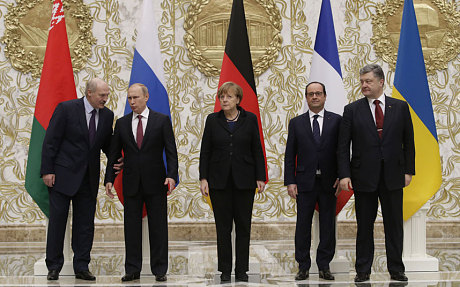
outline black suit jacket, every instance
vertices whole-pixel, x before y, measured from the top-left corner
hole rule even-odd
[[[107,108],[100,109],[95,142],[90,148],[88,128],[85,112],[83,98],[61,102],[56,108],[51,119],[45,135],[42,150],[41,175],[50,174],[55,174],[55,183],[53,190],[69,196],[75,195],[88,168],[91,191],[95,197],[97,196],[100,174],[100,154],[101,148],[107,155],[109,150],[114,113]]]
[[[238,189],[251,189],[257,187],[256,180],[266,181],[264,154],[261,145],[257,117],[252,113],[238,107],[240,114],[239,118],[233,131],[230,130],[223,111],[208,115],[205,126],[201,147],[199,172],[200,170],[200,179],[207,179],[210,188],[217,189],[224,189],[227,183],[228,177],[231,171],[234,182]]]
[[[285,164],[284,183],[286,186],[290,184],[297,184],[298,192],[312,191],[315,181],[317,166],[321,171],[323,189],[333,191],[333,186],[337,177],[337,160],[336,156],[339,128],[340,128],[341,116],[331,112],[325,111],[323,121],[322,131],[319,145],[317,145],[313,138],[309,112],[307,112],[292,119],[289,124],[288,135],[285,154]]]
[[[167,115],[149,109],[149,116],[141,148],[139,149],[133,135],[132,124],[133,112],[117,120],[116,123],[106,172],[105,183],[110,182],[114,182],[115,176],[113,166],[121,155],[122,150],[124,154],[123,181],[123,196],[133,196],[139,191],[139,187],[142,186],[142,193],[149,194],[168,190],[164,184],[165,178],[169,177],[177,181],[178,175],[178,159],[175,139],[172,127],[171,121]],[[166,170],[163,158],[163,151],[165,152],[167,169]]]
[[[339,173],[339,178],[351,177],[352,183],[355,190],[365,192],[372,192],[377,190],[383,161],[384,182],[389,190],[394,190],[403,188],[405,184],[405,174],[415,174],[415,152],[413,127],[408,104],[403,101],[385,96],[385,111],[382,138],[380,140],[367,98],[363,98],[345,106],[343,118],[340,130],[338,151]],[[350,162],[350,142],[352,147]]]

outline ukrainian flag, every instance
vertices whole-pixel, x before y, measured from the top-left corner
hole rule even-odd
[[[408,219],[434,195],[438,190],[442,181],[442,175],[437,133],[423,55],[414,7],[413,0],[405,0],[401,28],[399,47],[395,73],[394,85],[392,96],[399,99],[404,100],[409,104],[414,128],[416,156],[415,162],[416,166],[416,175],[414,176],[410,185],[404,189],[403,211],[404,215],[404,221]]]

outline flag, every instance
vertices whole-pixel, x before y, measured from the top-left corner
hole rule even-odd
[[[416,150],[415,166],[416,174],[413,178],[411,184],[404,189],[403,206],[403,212],[404,220],[408,219],[434,195],[438,190],[442,181],[442,174],[437,134],[433,110],[422,49],[413,2],[412,0],[405,0],[404,4],[399,45],[392,96],[398,99],[405,100],[409,105],[414,128],[414,138]]]
[[[46,49],[33,120],[26,171],[25,188],[44,214],[49,217],[49,205],[48,190],[40,176],[41,159],[42,145],[49,122],[56,106],[61,102],[77,98],[72,66],[66,29],[63,6],[61,0],[55,0],[53,3],[52,13]]]
[[[135,83],[139,83],[144,84],[148,89],[150,95],[146,106],[153,110],[167,115],[171,118],[168,94],[164,85],[164,73],[157,26],[154,16],[155,13],[153,5],[153,0],[145,0],[143,4],[141,21],[138,26],[138,34],[133,59],[129,86]],[[121,172],[113,183],[119,199],[123,204],[122,183],[122,173]],[[131,109],[127,99],[125,107],[125,115],[130,113]]]
[[[219,83],[219,87],[224,83],[230,81],[235,83],[241,87],[243,91],[243,99],[240,105],[245,110],[253,113],[257,116],[259,129],[260,138],[265,160],[265,170],[267,182],[268,177],[266,156],[263,133],[260,115],[257,95],[254,77],[248,36],[247,31],[243,0],[234,0],[233,2],[225,49],[222,65]],[[214,112],[221,110],[220,103],[216,96]]]
[[[343,83],[340,63],[337,46],[333,19],[330,0],[323,0],[322,2],[312,61],[309,82],[317,81],[323,83],[326,88],[327,96],[325,106],[326,110],[342,115],[344,106],[348,103]],[[341,191],[337,199],[336,214],[338,214],[346,204],[354,191]]]

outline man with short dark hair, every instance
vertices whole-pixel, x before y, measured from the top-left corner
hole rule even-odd
[[[70,202],[72,201],[73,212],[72,239],[72,248],[74,253],[73,266],[76,278],[94,281],[95,277],[88,269],[94,234],[94,220],[100,173],[100,157],[101,149],[107,154],[109,150],[114,115],[112,111],[105,107],[109,94],[109,87],[103,80],[96,78],[88,81],[85,91],[85,97],[60,103],[56,108],[50,121],[43,143],[42,154],[41,173],[44,183],[48,186],[50,203],[46,250],[46,264],[49,271],[47,280],[57,280],[64,263],[63,248],[65,232]]]
[[[403,187],[408,186],[415,171],[415,158],[414,135],[409,107],[406,102],[386,96],[383,92],[384,80],[384,74],[382,69],[377,63],[366,66],[360,70],[361,91],[365,97],[345,106],[339,137],[338,156],[340,186],[342,190],[354,189],[357,224],[356,255],[356,273],[355,282],[369,281],[374,252],[373,230],[378,208],[378,202],[380,201],[383,218],[388,270],[393,280],[406,281],[405,268],[402,259],[403,237]],[[352,150],[350,159],[350,145]]]
[[[295,257],[299,265],[299,271],[296,276],[295,280],[304,280],[308,278],[311,264],[310,254],[312,217],[317,203],[319,207],[320,239],[316,257],[316,261],[319,271],[319,277],[326,280],[334,280],[329,264],[334,257],[335,249],[335,221],[336,199],[335,194],[338,183],[336,153],[341,116],[325,110],[326,92],[324,84],[317,82],[311,82],[306,87],[305,94],[309,110],[305,113],[292,119],[289,124],[289,128],[285,154],[285,178],[284,183],[287,187],[288,194],[297,201],[297,218],[295,238]]]
[[[123,282],[139,279],[142,266],[142,212],[145,203],[147,212],[150,248],[150,267],[157,281],[167,281],[166,273],[168,266],[167,198],[174,188],[178,177],[178,159],[174,134],[170,118],[166,115],[152,110],[146,106],[149,96],[147,87],[142,84],[137,83],[130,86],[128,90],[128,102],[133,112],[117,120],[112,141],[111,150],[109,155],[105,181],[107,195],[113,199],[114,196],[111,191],[116,174],[112,166],[124,151],[124,172],[122,181],[124,201],[124,227],[126,254],[125,263],[125,274],[122,278]],[[163,151],[166,157],[166,168],[163,159]]]

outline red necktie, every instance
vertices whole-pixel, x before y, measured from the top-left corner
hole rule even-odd
[[[138,119],[139,119],[137,128],[137,132],[136,136],[138,148],[140,149],[142,145],[143,137],[144,136],[143,133],[142,116],[143,115],[138,115]]]
[[[380,138],[382,138],[383,127],[384,117],[383,112],[379,104],[380,104],[380,102],[379,100],[375,100],[373,103],[375,104],[375,118],[377,130]]]

